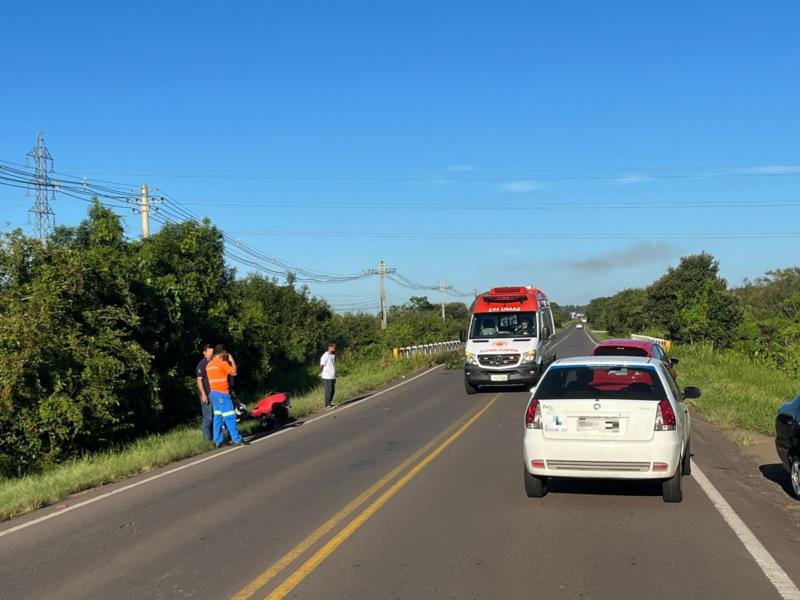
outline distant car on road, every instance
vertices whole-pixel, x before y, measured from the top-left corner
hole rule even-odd
[[[683,397],[695,398],[700,396],[700,389],[688,387],[682,393],[661,360],[651,358],[624,356],[570,357],[554,362],[534,389],[526,410],[523,449],[525,465],[524,480],[528,497],[540,497],[545,494],[548,479],[556,477],[661,480],[664,502],[682,501],[682,475],[690,473],[690,416]]]
[[[581,329],[583,328],[583,324],[581,323],[577,323],[576,325],[576,329]]]
[[[593,356],[635,356],[655,358],[661,361],[666,367],[673,377],[676,377],[675,368],[679,361],[668,357],[665,351],[658,342],[644,340],[622,339],[608,339],[602,341],[597,344],[592,352]]]
[[[800,499],[800,395],[791,402],[784,404],[779,410],[776,420],[776,436],[775,443],[777,452],[784,466],[789,473],[792,491],[795,497]]]

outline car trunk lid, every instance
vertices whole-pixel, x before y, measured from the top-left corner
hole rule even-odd
[[[542,414],[543,435],[549,439],[576,440],[600,440],[645,441],[653,438],[655,420],[658,402],[652,400],[604,399],[551,399],[539,401]]]

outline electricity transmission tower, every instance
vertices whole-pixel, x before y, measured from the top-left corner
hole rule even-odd
[[[48,172],[53,170],[53,158],[45,144],[43,134],[39,131],[36,144],[27,155],[34,160],[34,182],[35,198],[33,207],[29,211],[30,218],[39,240],[44,241],[52,229],[55,223],[55,215],[50,206],[50,198],[54,199],[55,191],[49,179]]]

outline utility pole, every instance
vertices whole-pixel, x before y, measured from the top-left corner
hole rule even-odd
[[[446,319],[445,302],[446,304],[446,291],[452,287],[447,285],[445,281],[440,281],[437,286],[440,293],[441,311],[442,320],[445,321]]]
[[[33,207],[29,211],[37,235],[43,243],[54,226],[55,220],[55,215],[49,204],[50,198],[54,199],[54,191],[47,172],[53,170],[53,158],[45,144],[43,134],[39,131],[36,143],[27,156],[34,159],[34,178],[35,198]]]
[[[385,285],[386,265],[382,259],[379,263],[378,268],[380,279],[380,302],[381,324],[381,329],[386,329],[388,317],[387,313]]]
[[[385,288],[385,279],[386,275],[392,274],[397,272],[397,269],[388,267],[382,259],[378,265],[378,269],[371,269],[366,272],[373,275],[379,275],[380,279],[380,303],[381,325],[381,329],[385,329],[387,327],[388,317],[388,310],[386,293]]]
[[[149,190],[147,184],[143,184],[140,191],[141,193],[140,209],[142,221],[142,236],[144,240],[150,236],[149,228]]]

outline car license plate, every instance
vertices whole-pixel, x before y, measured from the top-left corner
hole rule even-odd
[[[621,418],[594,417],[578,417],[577,428],[579,432],[584,432],[591,431],[619,433]]]
[[[491,374],[490,376],[490,380],[494,382],[504,382],[508,381],[508,375],[506,374]]]

